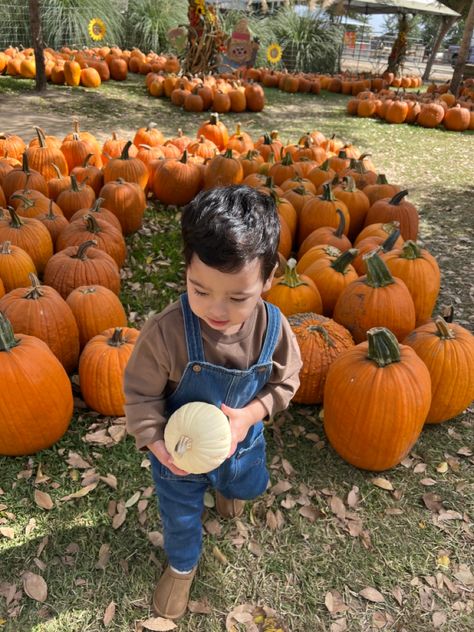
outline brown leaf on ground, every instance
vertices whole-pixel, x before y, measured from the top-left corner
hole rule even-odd
[[[466,446],[465,446],[457,450],[457,454],[461,456],[469,457],[473,455],[473,453],[472,449]]]
[[[289,495],[287,495],[284,500],[280,503],[283,508],[288,510],[294,508],[295,504],[296,506],[296,500],[295,502],[294,498]]]
[[[299,509],[298,513],[311,522],[315,522],[315,520],[319,518],[323,515],[321,511],[312,505],[305,505]]]
[[[331,511],[341,520],[344,521],[346,516],[346,508],[342,499],[337,496],[331,496],[329,503]]]
[[[469,567],[465,564],[460,564],[457,572],[453,573],[454,577],[467,587],[474,586],[474,577]]]
[[[381,603],[385,601],[385,599],[381,593],[376,589],[372,587],[367,587],[359,591],[359,595],[369,601],[376,603]]]
[[[39,544],[36,554],[37,557],[40,557],[44,549],[47,545],[49,541],[49,536],[45,536],[41,541]]]
[[[266,523],[268,528],[273,531],[277,530],[278,526],[277,524],[277,520],[274,512],[270,509],[267,511],[266,518]]]
[[[391,593],[394,598],[401,607],[403,604],[403,593],[400,587],[396,586],[392,589]]]
[[[171,620],[160,617],[154,617],[140,622],[144,629],[154,632],[165,632],[176,629],[177,625]]]
[[[349,493],[348,492],[347,501],[347,505],[352,509],[356,508],[360,501],[360,496],[359,489],[357,486],[353,486]]]
[[[104,570],[108,563],[110,558],[110,544],[106,543],[101,545],[99,552],[98,561],[96,564],[95,568],[100,570]]]
[[[207,520],[204,524],[204,527],[209,534],[211,535],[220,536],[222,532],[222,526],[218,520],[216,519],[209,519],[211,520]]]
[[[34,481],[36,485],[46,482],[51,479],[50,478],[50,477],[46,475],[44,475],[42,471],[41,464],[39,464],[37,469],[37,473]]]
[[[348,606],[344,602],[340,593],[336,590],[332,590],[327,592],[325,596],[325,605],[328,611],[332,614],[336,614],[348,610]]]
[[[141,496],[141,492],[137,490],[125,503],[125,508],[129,508],[136,504],[139,500]]]
[[[191,599],[188,603],[188,609],[191,613],[198,614],[210,614],[212,609],[207,599],[204,599],[200,601],[193,601]]]
[[[330,632],[346,632],[347,628],[347,622],[345,617],[341,617],[343,618],[338,619],[331,623],[330,630]]]
[[[82,498],[92,491],[97,487],[97,482],[96,482],[82,488],[78,491],[63,497],[60,500],[64,502],[74,499]]]
[[[151,531],[153,532],[148,532],[147,536],[153,546],[161,548],[163,548],[164,544],[164,540],[163,535],[160,531]]]
[[[26,594],[31,598],[35,600],[40,602],[44,602],[47,598],[48,590],[47,584],[43,577],[34,573],[28,571],[23,574],[23,588]]]
[[[437,484],[437,481],[429,477],[428,477],[420,480],[420,484],[424,486],[432,486]]]
[[[432,613],[432,621],[434,628],[438,628],[445,624],[447,620],[447,616],[444,612],[436,611]]]
[[[295,472],[294,468],[293,467],[286,458],[282,458],[282,465],[283,469],[288,477],[292,476]]]
[[[126,430],[125,426],[121,425],[113,425],[108,428],[108,432],[109,434],[112,438],[115,443],[119,443],[126,435]]]
[[[103,619],[103,623],[105,627],[108,627],[112,621],[115,615],[116,608],[116,604],[112,601],[113,602],[110,602],[106,609],[104,613]]]
[[[251,553],[257,557],[259,557],[263,555],[263,549],[261,545],[256,542],[252,540],[248,543],[248,549],[249,549]]]
[[[447,510],[441,509],[439,513],[438,519],[439,521],[456,520],[461,520],[463,519],[463,515],[459,512],[457,512],[453,510]]]
[[[394,488],[392,484],[388,479],[381,477],[377,477],[371,480],[372,484],[382,489],[389,491],[393,491]]]
[[[426,471],[427,465],[426,463],[419,463],[413,468],[413,472],[417,474],[419,473],[423,473]]]
[[[292,488],[292,485],[288,480],[282,479],[270,488],[270,493],[276,496],[285,492]]]
[[[15,535],[14,529],[10,527],[8,527],[0,526],[0,535],[8,539],[14,539]]]
[[[36,504],[41,508],[46,510],[50,510],[55,506],[49,494],[40,490],[35,489],[34,494],[34,500]]]
[[[427,509],[436,513],[443,509],[442,501],[440,496],[435,493],[430,492],[423,494],[422,499]]]
[[[66,461],[72,468],[81,469],[87,469],[93,466],[81,456],[77,452],[69,451],[68,457]]]
[[[126,510],[125,506],[121,506],[120,508],[114,516],[112,520],[112,525],[113,529],[117,529],[121,527],[125,521],[127,513],[127,508]]]
[[[37,524],[35,518],[30,518],[29,522],[28,523],[25,528],[25,535],[28,537],[33,531],[36,528]]]
[[[99,476],[99,479],[103,482],[110,486],[112,489],[116,490],[117,488],[117,479],[113,474],[109,473],[105,476]]]

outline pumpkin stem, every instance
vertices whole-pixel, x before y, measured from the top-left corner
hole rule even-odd
[[[336,271],[342,274],[346,274],[348,267],[355,258],[359,252],[356,248],[352,248],[343,252],[335,261],[331,262],[330,267]]]
[[[72,255],[72,258],[77,258],[83,261],[87,260],[87,255],[86,253],[88,249],[92,246],[97,246],[97,241],[95,240],[87,240],[78,246],[78,249],[75,255]]]
[[[290,152],[287,152],[283,158],[281,162],[281,164],[285,166],[289,166],[292,165],[294,161],[293,160]]]
[[[14,208],[10,206],[7,206],[11,219],[9,225],[11,228],[20,229],[24,224],[25,223],[16,212]],[[30,207],[31,206],[35,204],[25,198],[25,202],[29,202]]]
[[[72,173],[70,177],[71,179],[71,190],[75,192],[80,192],[81,190],[81,188],[79,186],[79,184],[75,175],[73,174]]]
[[[323,187],[323,192],[321,196],[319,196],[319,198],[325,201],[337,202],[336,201],[338,200],[334,196],[332,192],[331,183],[327,182],[322,185]]]
[[[130,140],[128,141],[127,141],[122,150],[122,152],[120,158],[122,160],[128,160],[130,159],[129,154],[129,150],[132,144],[132,141]]]
[[[0,245],[0,254],[7,255],[11,254],[12,253],[11,248],[11,241],[6,241],[1,244]]]
[[[51,165],[54,169],[57,175],[58,180],[63,178],[63,176],[58,166],[53,162]]]
[[[456,338],[455,334],[453,330],[449,328],[448,324],[442,316],[436,316],[434,320],[437,330],[437,335],[443,340],[455,339]]]
[[[224,158],[228,159],[232,159],[233,158],[232,149],[227,149],[224,154]]]
[[[35,205],[35,202],[32,200],[19,193],[14,193],[11,197],[10,199],[20,199],[23,204],[26,210],[27,210]],[[7,207],[9,209],[13,207]]]
[[[335,347],[335,344],[333,340],[330,336],[327,330],[324,326],[320,325],[310,325],[307,329],[307,331],[320,333],[323,337],[326,345],[330,346],[331,347]]]
[[[214,112],[216,113],[211,113],[210,116],[209,124],[216,125],[219,123],[219,117],[218,113]]]
[[[347,175],[342,178],[344,185],[344,190],[348,192],[353,193],[357,191],[358,190],[355,184],[354,178],[351,176]]]
[[[191,438],[184,435],[182,435],[176,444],[174,451],[179,455],[177,456],[182,456],[185,452],[191,449],[192,445],[192,440]]]
[[[180,160],[181,163],[186,164],[188,160],[188,156],[187,149],[184,149],[182,156]],[[203,138],[202,136],[201,138]]]
[[[31,283],[31,287],[28,291],[24,298],[37,300],[44,295],[44,291],[42,290],[41,285],[39,280],[35,274],[30,272],[28,275]]]
[[[412,240],[408,240],[403,243],[402,249],[401,258],[412,260],[422,258],[422,252],[420,246]]]
[[[389,202],[390,205],[396,205],[400,204],[405,196],[408,195],[408,190],[402,190],[393,196],[391,200]]]
[[[91,294],[96,293],[96,287],[94,286],[87,286],[87,287],[80,289],[80,293],[85,294]]]
[[[86,224],[87,231],[91,233],[97,234],[103,232],[99,225],[98,224],[96,219],[93,215],[88,213],[82,217]]]
[[[330,168],[329,163],[329,159],[326,159],[319,167],[320,170],[325,172],[329,171]]]
[[[334,236],[338,238],[341,238],[344,232],[346,222],[344,214],[340,209],[336,209],[336,213],[338,214],[339,218],[339,223],[337,228],[335,232],[334,231]]]
[[[37,134],[37,135],[39,142],[39,146],[42,148],[46,148],[47,144],[44,132],[41,128],[35,126],[34,128]]]
[[[57,217],[59,217],[53,213],[53,200],[50,200],[49,207],[48,211],[46,215],[46,218],[52,220],[56,218]]]
[[[363,260],[366,262],[367,270],[366,282],[370,286],[374,288],[384,287],[395,282],[390,272],[385,263],[375,251],[372,251],[363,256]]]
[[[27,151],[25,150],[22,157],[22,171],[26,173],[26,174],[30,174],[29,164],[28,160]]]
[[[389,183],[385,175],[386,174],[381,173],[377,175],[376,184],[389,184]]]
[[[368,348],[367,358],[373,361],[381,368],[400,361],[400,348],[397,340],[395,336],[389,329],[382,327],[375,327],[367,330]]]
[[[394,228],[387,238],[385,240],[381,245],[381,248],[383,252],[388,252],[392,250],[394,246],[400,235],[400,231],[399,228]]]
[[[146,131],[150,131],[154,129],[157,125],[156,123],[151,121],[147,124]]]
[[[107,344],[110,346],[118,347],[122,346],[126,342],[123,337],[123,328],[121,327],[116,327],[112,336],[108,339]]]
[[[0,312],[0,351],[4,351],[9,352],[13,348],[20,344],[20,340],[15,338],[12,326],[10,322],[2,312]]]
[[[302,285],[308,285],[306,282],[302,281],[296,270],[296,261],[294,258],[290,258],[287,262],[283,278],[278,283],[278,285],[283,285],[287,286],[291,288],[295,288]]]
[[[90,160],[94,154],[92,153],[88,153],[83,162],[82,167],[85,168],[89,166],[88,164]]]
[[[241,135],[241,124],[239,121],[237,124],[236,122],[236,127],[235,136],[240,137]]]

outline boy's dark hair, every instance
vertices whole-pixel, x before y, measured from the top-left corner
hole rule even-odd
[[[182,210],[181,225],[185,263],[189,265],[194,254],[205,264],[222,272],[237,272],[247,263],[257,258],[262,261],[262,277],[266,282],[278,260],[278,249],[280,230],[280,223],[274,200],[271,196],[244,185],[234,185],[225,187],[214,188],[200,193]]]

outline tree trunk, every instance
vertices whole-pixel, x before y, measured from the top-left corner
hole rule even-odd
[[[30,29],[35,56],[36,74],[36,91],[40,92],[46,90],[46,78],[44,58],[44,47],[40,14],[40,0],[29,0]]]
[[[443,16],[440,25],[431,53],[427,61],[425,69],[422,77],[423,81],[429,81],[430,76],[433,64],[434,64],[435,58],[441,44],[445,36],[456,20],[457,18],[453,16]]]
[[[450,86],[450,91],[457,96],[458,94],[462,78],[464,72],[464,68],[468,58],[471,39],[474,31],[474,1],[470,8],[466,21],[462,40],[453,75]]]
[[[394,73],[396,76],[399,72],[400,66],[404,63],[408,44],[407,38],[411,25],[406,14],[402,14],[399,20],[399,31],[388,59],[388,65],[385,72]]]

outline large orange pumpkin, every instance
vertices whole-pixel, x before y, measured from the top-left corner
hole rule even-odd
[[[406,240],[411,240],[416,241],[418,233],[419,217],[416,207],[408,201],[404,199],[408,193],[406,189],[394,195],[391,199],[384,198],[377,201],[369,208],[366,216],[364,225],[367,226],[371,224],[380,222],[384,223],[396,220],[400,222],[400,230],[402,237]]]
[[[86,345],[81,355],[79,365],[79,375],[81,391],[85,401],[89,407],[104,415],[124,415],[124,408],[125,398],[123,390],[123,381],[124,371],[140,332],[134,328],[118,327],[108,329],[90,340]]]
[[[322,302],[320,294],[313,281],[305,275],[299,275],[296,271],[296,259],[289,259],[283,275],[274,279],[272,286],[264,295],[264,298],[278,307],[285,316],[302,312],[309,312],[322,313]]]
[[[289,316],[288,320],[297,340],[300,349],[303,365],[299,373],[300,383],[299,389],[293,398],[294,402],[305,404],[314,404],[322,402],[325,382],[328,370],[334,359],[347,349],[354,347],[354,342],[349,331],[331,319],[315,313],[300,313]]]
[[[421,433],[431,403],[431,384],[429,372],[425,364],[410,347],[398,344],[396,337],[387,328],[377,327],[366,332],[368,340],[348,350],[335,359],[328,371],[324,393],[324,428],[329,441],[336,452],[345,460],[356,467],[373,471],[381,471],[394,467],[409,453]]]
[[[427,367],[431,376],[432,390],[432,399],[426,422],[432,424],[439,423],[453,418],[460,414],[472,401],[474,397],[474,336],[466,329],[455,323],[447,323],[442,317],[438,316],[434,320],[422,325],[410,333],[403,343],[412,347]]]
[[[49,447],[59,440],[68,428],[73,413],[73,400],[71,384],[63,366],[44,342],[33,336],[13,333],[12,327],[4,315],[0,313],[0,382],[2,386],[2,404],[0,408],[0,454],[11,456],[32,454]],[[27,379],[19,378],[28,375]]]

